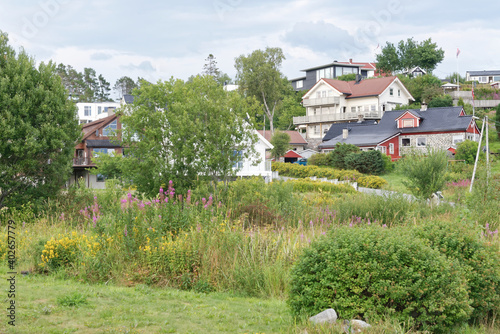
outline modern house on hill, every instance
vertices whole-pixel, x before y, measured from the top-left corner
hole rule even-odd
[[[467,139],[478,141],[480,132],[472,116],[466,115],[462,107],[449,107],[424,109],[395,110],[385,112],[381,120],[376,124],[346,124],[339,135],[339,128],[333,128],[326,134],[328,139],[318,146],[322,151],[329,151],[334,149],[337,143],[353,144],[364,150],[376,149],[396,160],[400,158],[411,149],[425,150],[428,148],[448,150],[454,153],[457,144]]]
[[[352,81],[344,81],[329,79],[320,79],[303,97],[303,105],[306,109],[306,116],[294,117],[292,122],[304,135],[307,142],[314,147],[318,145],[333,124],[338,123],[356,122],[380,120],[385,112],[394,109],[399,105],[409,104],[414,99],[405,87],[397,77],[386,77]]]
[[[466,81],[476,81],[479,83],[489,83],[496,82],[500,81],[500,70],[486,70],[482,71],[467,71],[466,74]]]
[[[92,175],[88,172],[90,168],[96,168],[90,159],[98,154],[122,154],[123,150],[120,144],[111,139],[112,134],[121,128],[121,124],[116,114],[82,125],[83,139],[75,146],[75,154],[73,160],[73,173],[69,183],[77,183],[80,178],[83,178],[86,186],[90,188],[105,189],[104,177],[97,175]]]

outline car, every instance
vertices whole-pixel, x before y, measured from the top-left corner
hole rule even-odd
[[[307,160],[306,158],[303,158],[299,159],[295,162],[294,163],[305,166],[307,165]]]

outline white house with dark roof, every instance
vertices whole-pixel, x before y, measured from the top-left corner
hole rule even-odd
[[[292,122],[305,135],[305,139],[314,147],[324,136],[332,125],[336,123],[353,122],[368,120],[377,120],[381,119],[385,111],[394,109],[399,105],[409,104],[414,99],[406,88],[396,76],[352,81],[344,81],[329,79],[320,79],[303,97],[303,105],[306,109],[306,116],[294,117]]]
[[[466,115],[462,106],[454,107],[432,108],[424,110],[412,109],[387,111],[378,124],[345,124],[343,128],[338,127],[332,128],[325,138],[328,139],[318,146],[322,151],[329,151],[334,149],[337,143],[353,144],[364,150],[376,149],[396,160],[400,158],[411,149],[418,149],[425,150],[430,148],[454,151],[458,143],[467,139],[475,141],[479,140],[480,132],[472,116]]]
[[[467,71],[466,74],[466,81],[476,81],[479,83],[490,83],[498,81],[500,81],[500,70],[485,70],[481,71]]]

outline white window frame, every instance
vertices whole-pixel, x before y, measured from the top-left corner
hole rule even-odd
[[[417,140],[417,147],[426,147],[427,145],[426,146],[427,138],[425,137],[418,137]]]
[[[411,139],[409,138],[401,138],[401,146],[404,147],[410,147],[411,145]],[[408,145],[406,145],[403,143],[403,139],[404,141],[408,140]]]
[[[402,122],[403,123],[402,126],[403,128],[414,127],[414,119],[403,119]],[[410,123],[411,121],[411,125]]]
[[[393,88],[390,88],[389,92],[390,96],[394,96],[394,93]]]
[[[299,80],[296,82],[296,86],[297,90],[299,88],[303,88],[303,86],[304,80]]]
[[[84,116],[90,117],[92,115],[91,108],[92,110],[91,106],[84,106]]]
[[[394,145],[393,143],[389,143],[389,154],[394,154]]]

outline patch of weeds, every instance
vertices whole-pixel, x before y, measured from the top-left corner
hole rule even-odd
[[[41,313],[43,315],[50,315],[54,309],[54,307],[50,305],[46,305],[48,306],[44,306],[40,308],[39,313]]]
[[[82,294],[78,292],[74,292],[74,293],[60,297],[57,298],[57,303],[62,306],[73,307],[77,307],[83,305],[88,304],[87,297]]]
[[[208,282],[205,280],[197,280],[193,286],[193,290],[196,292],[201,293],[209,293],[215,291],[214,287]]]

